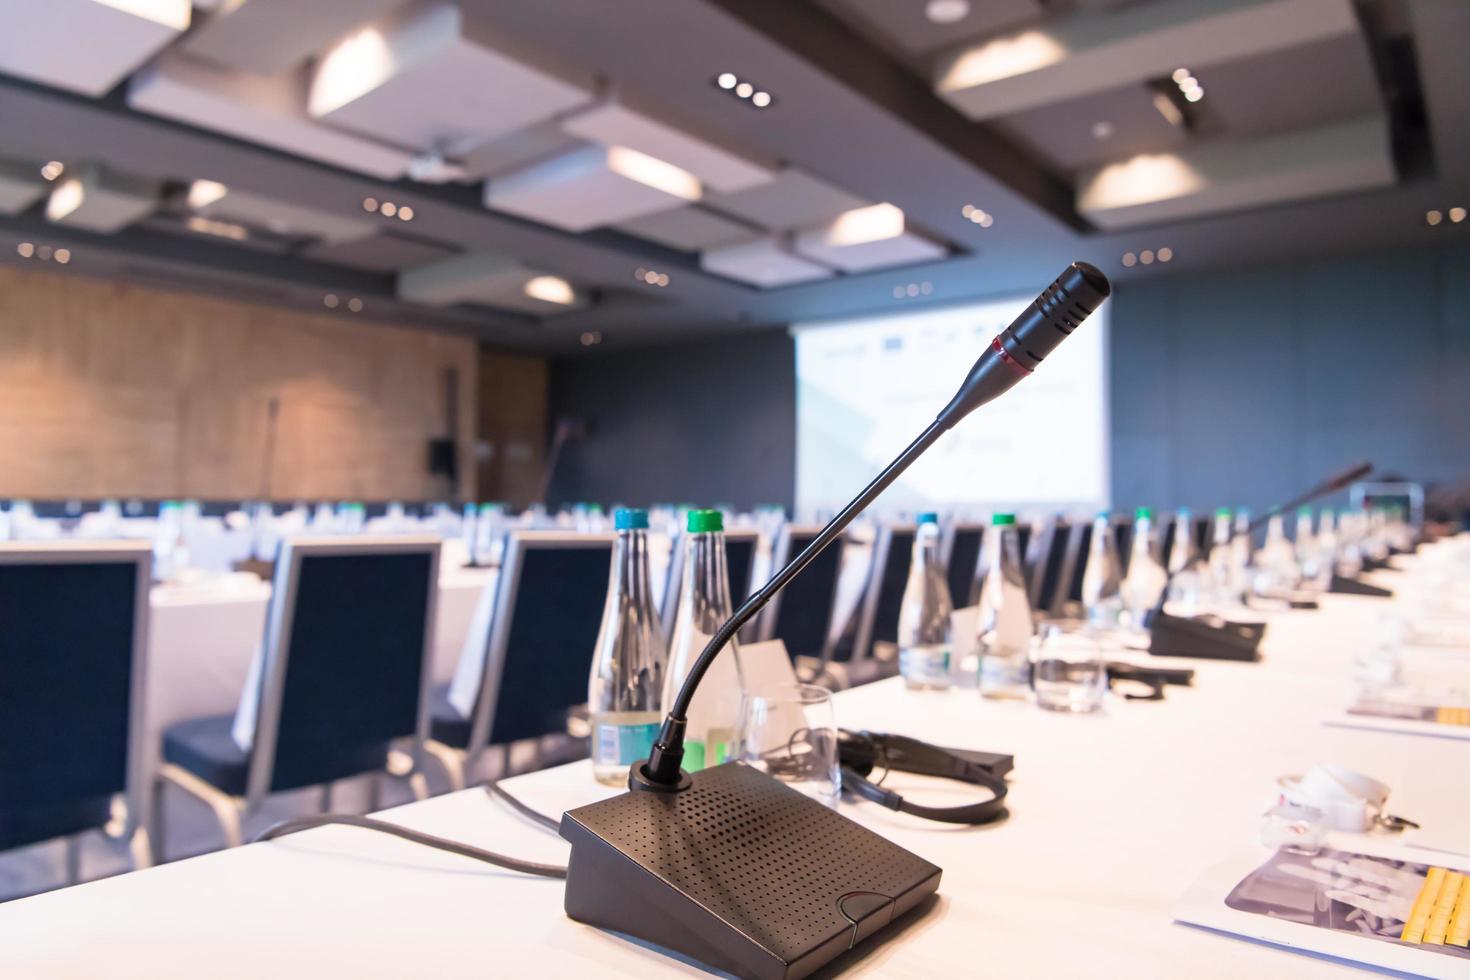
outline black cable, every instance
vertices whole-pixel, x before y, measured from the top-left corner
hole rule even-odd
[[[498,781],[491,781],[484,786],[487,794],[493,797],[498,797],[522,815],[533,821],[554,833],[559,834],[560,828],[560,820],[542,813],[530,807],[502,787]]]
[[[351,826],[392,835],[405,840],[477,860],[505,869],[543,877],[563,879],[567,878],[567,867],[542,864],[509,857],[451,840],[416,831],[391,823],[361,816],[336,814],[325,814],[284,820],[272,826],[255,838],[255,842],[263,842],[301,831],[334,824]]]

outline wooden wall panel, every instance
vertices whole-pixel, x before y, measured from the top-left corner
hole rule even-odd
[[[255,305],[0,267],[0,497],[248,497],[260,494],[268,406],[274,397],[280,404],[272,493],[276,499],[425,499],[475,496],[472,445],[476,424],[478,351],[471,340],[353,320],[349,316],[303,314]],[[427,441],[446,436],[445,371],[457,371],[460,486],[427,473]]]
[[[541,485],[548,438],[548,366],[545,358],[485,350],[481,354],[479,368],[479,427],[478,481],[481,499],[507,501],[518,508],[541,500]]]

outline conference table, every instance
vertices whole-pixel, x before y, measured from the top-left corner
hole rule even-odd
[[[1176,923],[1172,912],[1193,882],[1213,866],[1242,854],[1260,853],[1260,817],[1275,799],[1278,776],[1338,762],[1391,785],[1390,811],[1419,821],[1427,834],[1458,833],[1470,853],[1470,742],[1327,726],[1322,720],[1349,701],[1353,660],[1376,642],[1378,620],[1393,600],[1328,594],[1318,610],[1273,613],[1259,663],[1179,661],[1197,671],[1192,688],[1170,687],[1163,702],[1110,700],[1100,714],[1077,716],[1048,713],[1028,704],[983,701],[972,689],[911,693],[895,678],[837,694],[839,724],[918,736],[941,745],[1014,753],[1008,820],[976,829],[931,823],[870,804],[843,801],[841,812],[943,868],[938,897],[838,960],[826,973],[896,978],[1058,976],[1324,977],[1358,972],[1356,967]],[[352,827],[326,827],[0,905],[0,972],[29,977],[487,976],[602,977],[699,976],[703,968],[629,939],[580,924],[563,915],[561,881],[532,878]],[[529,860],[564,864],[568,846],[476,787],[384,811],[382,819]],[[594,782],[586,761],[515,777],[505,785],[533,808],[553,814],[616,792]],[[973,799],[962,786],[896,774],[884,785],[936,805]],[[1423,555],[1404,560],[1409,571],[1379,574],[1385,584],[1411,577]],[[1467,962],[1445,959],[1447,972]]]

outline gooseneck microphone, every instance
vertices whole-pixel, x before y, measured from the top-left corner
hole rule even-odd
[[[688,709],[697,688],[713,660],[735,634],[818,555],[891,484],[942,435],[975,409],[1007,392],[1030,373],[1111,293],[1108,279],[1094,266],[1080,262],[1072,264],[996,337],[971,369],[953,399],[912,443],[826,525],[810,544],[737,610],[715,634],[694,663],[668,713],[646,764],[635,764],[630,775],[631,789],[677,790],[687,781],[680,775]]]

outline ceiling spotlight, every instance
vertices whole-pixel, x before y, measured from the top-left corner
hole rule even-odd
[[[377,212],[379,205],[378,199],[371,197],[365,197],[362,202],[363,209],[368,212]]]
[[[360,298],[354,297],[348,300],[348,308],[351,312],[356,313],[361,312],[364,306],[363,302]]]
[[[1168,247],[1162,247],[1157,252],[1157,258],[1160,263],[1168,263],[1173,257],[1172,249]]]
[[[994,220],[992,215],[987,212],[982,212],[978,217],[977,222],[982,228],[990,228]]]
[[[932,294],[934,288],[932,282],[925,281],[920,284],[920,290],[922,294],[927,295]]]
[[[383,216],[392,217],[397,213],[397,207],[392,201],[384,201],[380,206],[379,211]]]
[[[1204,96],[1204,90],[1200,87],[1195,87],[1184,91],[1184,95],[1188,102],[1194,103],[1200,101]]]
[[[925,7],[925,16],[932,23],[949,25],[956,23],[964,19],[970,12],[971,6],[968,0],[929,0]]]
[[[1115,131],[1114,125],[1110,121],[1104,120],[1099,120],[1093,124],[1091,131],[1093,138],[1098,141],[1103,141],[1112,137]]]
[[[581,346],[593,346],[601,343],[603,338],[601,332],[597,331],[588,331],[581,334],[580,339]]]
[[[65,265],[69,263],[71,259],[71,254],[69,249],[63,247],[55,249],[53,256],[54,260],[59,264]]]
[[[216,202],[227,195],[227,187],[220,182],[209,180],[196,180],[191,183],[187,195],[187,204],[191,209],[198,210]]]
[[[35,247],[33,243],[29,242],[22,242],[17,245],[17,253],[23,258],[29,259],[34,255]]]
[[[406,222],[411,221],[414,217],[414,210],[409,206],[405,205],[398,208],[398,215],[399,219]]]
[[[754,86],[747,82],[740,82],[734,89],[735,94],[742,99],[750,98],[754,91]]]
[[[64,164],[59,161],[52,160],[43,165],[39,170],[44,179],[48,181],[55,181],[64,171]]]
[[[1437,226],[1443,221],[1443,214],[1438,210],[1428,210],[1425,216],[1426,223],[1431,226]]]
[[[333,293],[328,293],[323,298],[323,303],[326,308],[331,309],[337,308],[339,304],[339,297]]]
[[[660,287],[667,287],[670,282],[670,277],[666,274],[660,273],[657,278],[657,285]]]
[[[920,286],[916,283],[909,283],[905,289],[907,296],[912,297],[918,296],[920,292]]]
[[[531,279],[524,284],[523,291],[527,297],[558,305],[572,305],[576,299],[575,291],[567,280],[553,275],[541,275]]]
[[[1154,260],[1154,254],[1152,250],[1145,249],[1140,252],[1138,257],[1140,262],[1145,265],[1151,264]]]
[[[1186,68],[1177,68],[1171,75],[1173,81],[1179,84],[1183,84],[1188,79],[1192,78],[1191,72]]]
[[[721,89],[727,90],[732,89],[736,86],[738,79],[733,73],[725,72],[717,76],[716,83]]]
[[[1123,266],[1131,268],[1137,263],[1137,256],[1132,252],[1127,252],[1122,257],[1122,262]]]
[[[53,256],[53,250],[52,246],[42,245],[36,249],[36,256],[43,261],[49,261]]]
[[[1467,216],[1467,210],[1463,207],[1456,206],[1449,209],[1448,216],[1451,222],[1457,224],[1463,222]]]
[[[968,219],[972,217],[976,209],[972,204],[965,204],[961,210],[962,216]]]
[[[771,104],[772,98],[770,94],[764,91],[756,91],[751,98],[752,105],[758,108],[765,108]]]
[[[642,281],[647,271],[644,267],[640,267],[635,270],[634,275],[635,280]]]
[[[893,296],[897,299],[902,299],[905,295],[905,287],[901,285],[893,287]]]

